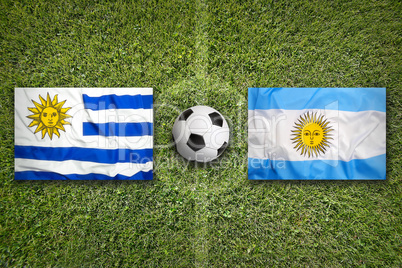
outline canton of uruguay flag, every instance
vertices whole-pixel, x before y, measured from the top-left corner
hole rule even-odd
[[[248,133],[248,176],[250,180],[311,179],[349,180],[386,179],[386,88],[249,88],[248,95],[249,100],[248,113],[249,120]]]
[[[153,92],[151,88],[15,88],[15,180],[50,180],[54,179],[69,180],[151,180],[153,176]]]

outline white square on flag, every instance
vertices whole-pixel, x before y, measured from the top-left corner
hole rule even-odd
[[[153,92],[152,88],[15,88],[15,180],[152,180],[153,176]]]

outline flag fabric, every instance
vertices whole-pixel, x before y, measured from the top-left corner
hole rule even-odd
[[[152,180],[153,176],[153,92],[152,88],[15,88],[15,180]]]
[[[368,180],[373,179],[384,180],[386,176],[386,88],[248,88],[248,179],[253,180],[304,180],[308,179],[353,180]]]

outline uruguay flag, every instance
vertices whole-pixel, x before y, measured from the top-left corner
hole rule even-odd
[[[386,176],[386,88],[248,88],[248,179],[253,180],[363,180],[385,180]]]
[[[15,88],[15,180],[152,180],[153,176],[153,92],[151,88]]]

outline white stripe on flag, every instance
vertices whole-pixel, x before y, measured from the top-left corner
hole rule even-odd
[[[129,95],[153,95],[153,88],[15,88],[15,93],[24,93],[24,91],[33,92],[37,95],[41,93],[44,98],[46,96],[47,92],[59,94],[67,94],[70,92],[74,92],[78,91],[82,94],[86,94],[93,97],[97,97],[105,95],[113,94],[118,96]]]
[[[117,109],[102,110],[94,111],[86,108],[86,117],[83,117],[84,122],[102,123],[113,122],[120,122],[118,123],[127,122],[153,122],[153,109],[121,109],[115,110]]]
[[[15,158],[15,172],[30,171],[52,172],[61,174],[65,175],[72,174],[101,174],[113,177],[119,174],[126,176],[132,176],[141,171],[147,171],[152,170],[153,166],[153,162],[148,162],[144,164],[126,163],[105,164],[83,161],[68,160],[66,161],[45,161],[30,159],[25,159]]]
[[[318,112],[324,115],[331,123],[333,139],[330,147],[325,154],[314,158],[317,160],[336,160],[349,161],[353,159],[365,159],[384,154],[386,153],[386,113],[377,111],[370,111],[352,112],[332,110],[319,110],[315,109],[303,110],[290,110],[273,109],[269,110],[248,110],[249,121],[248,144],[248,157],[262,159],[282,159],[292,161],[302,161],[306,160],[306,156],[301,156],[294,148],[291,134],[295,124],[299,116],[307,112]]]

